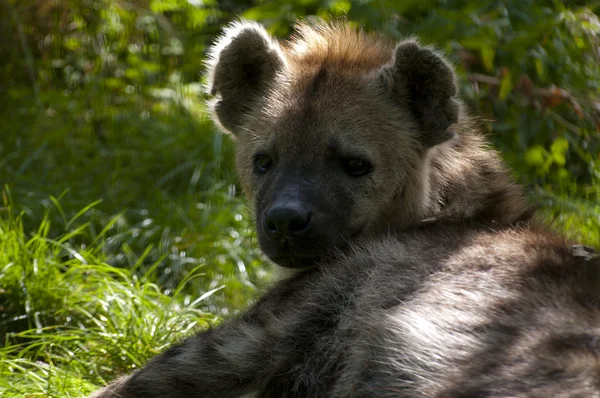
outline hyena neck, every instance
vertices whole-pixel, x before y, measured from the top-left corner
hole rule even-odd
[[[509,225],[529,220],[533,214],[533,210],[527,202],[522,187],[514,182],[510,172],[497,152],[486,148],[486,144],[481,136],[470,133],[458,135],[451,140],[429,150],[424,160],[422,181],[426,181],[421,187],[423,193],[419,218],[423,220],[434,220],[444,222],[456,222],[471,220],[498,225]]]

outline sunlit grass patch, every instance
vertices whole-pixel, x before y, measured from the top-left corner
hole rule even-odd
[[[26,234],[21,218],[8,215],[0,219],[0,328],[3,345],[0,349],[0,396],[38,396],[61,397],[81,396],[118,375],[130,372],[173,343],[216,322],[218,318],[202,310],[206,299],[223,285],[194,297],[186,291],[185,286],[191,280],[202,277],[202,264],[189,272],[177,286],[168,292],[155,283],[160,262],[156,262],[143,273],[139,273],[135,266],[129,269],[115,267],[105,263],[102,249],[103,236],[85,245],[71,243],[88,226],[84,224],[54,238],[49,238],[50,223],[47,217],[33,233]]]
[[[60,368],[44,362],[31,360],[26,358],[6,359],[0,358],[0,394],[4,397],[18,398],[29,397],[59,397],[64,398],[77,397],[81,397],[98,388],[69,368]]]

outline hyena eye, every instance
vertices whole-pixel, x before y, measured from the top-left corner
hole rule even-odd
[[[254,160],[255,170],[256,171],[260,173],[264,173],[268,171],[272,164],[272,160],[269,156],[265,155],[256,155]]]
[[[372,168],[371,164],[367,161],[357,158],[348,158],[342,160],[341,165],[342,168],[349,176],[358,177],[364,176],[370,172]]]

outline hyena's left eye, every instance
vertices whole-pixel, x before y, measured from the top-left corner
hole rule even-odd
[[[349,158],[341,160],[341,166],[344,171],[350,176],[356,177],[360,177],[365,175],[369,173],[372,169],[372,165],[368,161],[358,158]]]
[[[265,155],[256,155],[254,160],[255,170],[257,172],[261,173],[265,173],[268,171],[272,164],[272,160],[269,156]]]

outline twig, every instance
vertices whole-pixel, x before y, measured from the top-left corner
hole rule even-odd
[[[595,106],[598,104],[595,101],[578,98],[574,96],[566,90],[558,87],[541,88],[533,86],[531,80],[525,74],[520,80],[520,85],[515,86],[519,88],[529,96],[533,96],[551,99],[560,99],[575,103],[578,105],[581,102],[588,103]],[[467,75],[468,80],[472,82],[482,83],[493,86],[501,86],[501,79],[497,77],[476,73],[471,73]]]
[[[582,103],[589,107],[592,111],[591,117],[600,125],[600,100],[590,99],[585,99],[576,97],[566,90],[558,87],[553,86],[546,88],[536,87],[528,76],[523,75],[513,90],[519,91],[529,98],[539,98],[543,99],[542,104],[543,105],[551,108],[563,102],[568,102],[577,115],[583,118],[583,110],[580,104]],[[472,83],[476,84],[480,83],[495,87],[499,87],[502,82],[501,78],[477,73],[469,73],[466,78]],[[553,112],[553,118],[558,122],[574,133],[580,134],[580,130],[575,124],[571,123],[559,115]]]

